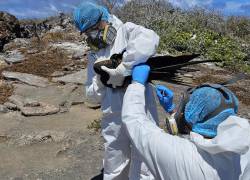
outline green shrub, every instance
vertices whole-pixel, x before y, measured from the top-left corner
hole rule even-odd
[[[169,4],[164,4],[162,0],[132,0],[120,8],[118,15],[125,21],[130,21],[142,25],[155,31],[160,37],[160,42],[158,52],[161,53],[169,53],[175,55],[186,53],[199,53],[206,59],[217,60],[221,61],[220,65],[231,67],[229,68],[249,72],[250,66],[245,62],[250,61],[250,19],[243,17],[231,17],[227,19],[217,12],[209,11],[195,8],[187,11],[183,11],[179,9],[171,7]]]

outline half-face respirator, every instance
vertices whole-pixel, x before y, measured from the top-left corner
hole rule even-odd
[[[93,30],[89,32],[86,33],[87,37],[87,42],[91,49],[97,51],[101,49],[105,48],[110,45],[114,43],[116,36],[117,32],[115,28],[111,25],[106,25],[104,29],[99,29]]]

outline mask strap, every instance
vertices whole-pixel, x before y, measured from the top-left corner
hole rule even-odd
[[[166,122],[166,124],[168,132],[173,135],[177,135],[178,133],[178,129],[177,124],[175,118],[175,113],[171,115],[169,119],[167,117]]]

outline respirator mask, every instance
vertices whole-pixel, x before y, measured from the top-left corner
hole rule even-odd
[[[116,29],[111,25],[106,25],[104,29],[99,29],[93,30],[89,32],[86,33],[87,37],[87,42],[91,49],[96,51],[101,49],[105,48],[110,45],[113,44],[116,37],[117,33]]]

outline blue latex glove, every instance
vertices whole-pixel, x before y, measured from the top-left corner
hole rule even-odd
[[[169,113],[173,111],[175,107],[175,104],[173,102],[173,98],[174,94],[173,91],[172,91],[166,87],[162,85],[156,85],[156,93],[160,102],[161,106],[165,109],[165,111]]]
[[[146,81],[147,82],[150,70],[150,67],[148,65],[144,64],[140,64],[135,66],[134,66],[132,74],[132,80],[137,82],[143,85],[145,85]]]

